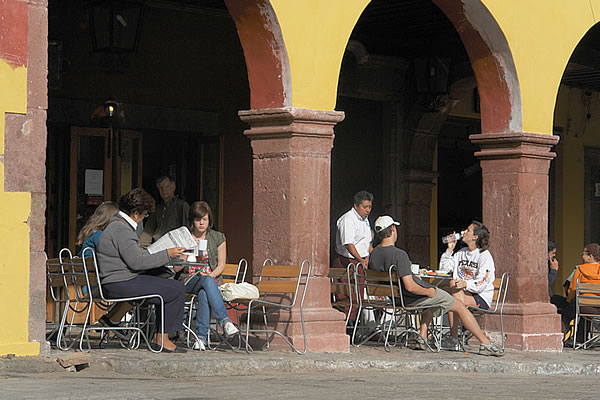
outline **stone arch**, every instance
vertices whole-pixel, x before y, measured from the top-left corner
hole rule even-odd
[[[225,3],[236,26],[245,57],[250,89],[250,105],[252,109],[274,108],[291,106],[292,99],[291,80],[289,61],[282,34],[275,12],[268,0],[225,0]]]
[[[455,27],[460,36],[471,62],[477,81],[477,85],[481,102],[481,116],[482,132],[490,133],[511,132],[522,132],[521,94],[516,69],[508,42],[498,24],[490,12],[480,0],[433,0]]]

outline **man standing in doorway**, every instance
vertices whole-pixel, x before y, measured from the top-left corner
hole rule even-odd
[[[363,268],[367,268],[369,254],[372,249],[372,233],[368,217],[372,208],[373,195],[366,191],[360,191],[354,195],[354,202],[353,207],[339,218],[337,222],[336,242],[335,246],[336,256],[333,263],[333,268],[346,268],[350,262],[359,268],[357,263],[362,263]],[[349,327],[353,325],[357,317],[357,312],[354,308],[349,317]],[[358,283],[364,283],[362,280]]]
[[[183,225],[188,225],[188,219],[189,207],[188,203],[180,199],[175,195],[176,185],[174,178],[167,176],[162,176],[156,180],[156,184],[163,202],[157,206],[156,210],[148,218],[143,231],[140,237],[140,242],[143,248],[145,248],[158,239],[166,233]]]
[[[365,268],[368,263],[368,257],[372,248],[372,233],[368,217],[372,209],[373,195],[366,191],[360,191],[354,195],[354,202],[353,207],[339,218],[337,222],[336,244],[335,245],[336,257],[334,261],[334,267],[339,268],[346,268],[349,262],[356,264],[360,262]]]

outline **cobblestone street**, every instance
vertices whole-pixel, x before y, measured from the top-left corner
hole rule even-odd
[[[20,374],[6,375],[0,379],[0,399],[157,399],[185,400],[200,399],[307,399],[378,399],[382,398],[457,399],[566,399],[597,399],[592,389],[598,382],[598,376],[514,376],[498,374],[480,375],[460,373],[395,373],[376,371],[364,371],[360,373],[305,373],[294,376],[289,374],[228,377],[205,377],[186,379],[174,379],[98,373],[90,369],[68,375],[57,373],[29,375]]]

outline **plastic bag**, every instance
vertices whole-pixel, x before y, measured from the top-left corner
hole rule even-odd
[[[219,289],[224,301],[232,301],[238,299],[256,299],[260,297],[259,291],[257,287],[251,284],[246,282],[240,283],[225,283],[219,286]]]

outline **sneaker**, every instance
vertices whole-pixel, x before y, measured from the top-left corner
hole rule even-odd
[[[460,343],[458,339],[451,336],[447,336],[442,338],[441,347],[442,349],[447,350],[456,351],[460,351]]]
[[[193,350],[205,351],[206,349],[206,344],[205,339],[202,338],[198,338],[198,339],[194,344],[192,348],[193,348]]]
[[[226,337],[230,337],[235,335],[239,333],[239,331],[237,327],[230,321],[228,321],[224,324],[223,329]]]
[[[485,355],[502,356],[504,355],[504,350],[501,350],[496,344],[490,343],[490,345],[488,345],[480,344],[479,350],[479,354]]]

